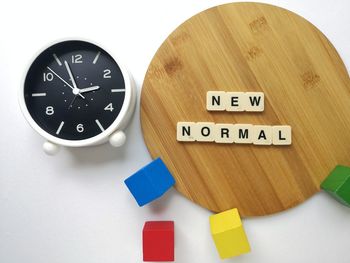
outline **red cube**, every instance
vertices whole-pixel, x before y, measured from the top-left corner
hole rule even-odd
[[[143,261],[174,261],[174,221],[149,221],[145,223],[143,230]]]

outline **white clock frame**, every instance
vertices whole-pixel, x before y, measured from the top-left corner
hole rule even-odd
[[[123,145],[126,139],[125,133],[123,131],[127,126],[130,121],[135,109],[137,96],[135,83],[131,75],[127,70],[108,49],[94,41],[80,38],[68,38],[58,40],[46,45],[36,53],[34,57],[30,62],[25,72],[18,94],[19,102],[22,113],[27,121],[33,129],[46,139],[43,145],[43,150],[50,155],[54,155],[58,152],[60,148],[59,146],[74,147],[82,147],[99,145],[105,143],[109,140],[110,144],[115,147],[119,147]],[[123,75],[125,86],[125,98],[120,113],[111,125],[101,133],[93,137],[82,140],[67,140],[56,137],[50,134],[43,129],[34,121],[29,112],[25,102],[24,91],[25,80],[28,72],[35,59],[45,50],[50,47],[61,42],[70,41],[76,41],[83,41],[91,43],[101,48],[111,55],[112,57],[118,65]]]

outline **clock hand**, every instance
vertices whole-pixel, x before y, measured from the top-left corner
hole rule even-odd
[[[91,86],[93,87],[84,88],[79,90],[80,93],[83,93],[91,91],[97,90],[101,87],[97,86]],[[68,105],[68,109],[72,108],[73,105],[77,96],[74,96],[74,97],[69,106]]]
[[[68,109],[72,108],[73,105],[77,97],[78,96],[74,96],[74,97],[69,106],[68,105]]]
[[[65,59],[64,63],[67,70],[70,78],[72,82],[74,89],[78,89],[78,88],[77,86],[74,78],[68,63]]]
[[[90,92],[91,91],[97,90],[101,87],[99,86],[93,86],[91,87],[80,89],[80,93]]]
[[[74,88],[73,89],[73,93],[76,95],[80,95],[81,97],[85,99],[80,93],[80,89],[78,88],[74,78],[71,70],[67,61],[65,59],[64,63],[67,70],[70,78],[72,82]]]
[[[74,90],[74,87],[73,87],[61,77],[54,71],[49,67],[47,65],[47,69],[50,71],[63,82],[69,87],[73,90]],[[85,97],[79,93],[78,93],[84,100],[85,98]]]
[[[62,78],[54,71],[49,67],[47,65],[47,69],[49,69],[49,71],[50,71],[62,81],[68,86],[72,89],[75,89],[73,87]]]

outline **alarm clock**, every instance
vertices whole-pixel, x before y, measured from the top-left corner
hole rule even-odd
[[[97,145],[109,141],[112,146],[118,147],[124,144],[126,137],[124,131],[131,118],[135,107],[136,93],[134,81],[126,69],[113,58],[109,52],[92,42],[83,40],[66,40],[52,44],[44,49],[34,58],[27,71],[19,93],[19,101],[22,112],[33,129],[46,139],[43,145],[43,150],[50,155],[54,155],[59,151],[60,145],[70,147],[79,147]]]

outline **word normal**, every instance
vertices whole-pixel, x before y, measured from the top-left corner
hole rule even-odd
[[[177,140],[183,142],[205,142],[228,143],[246,144],[265,145],[290,145],[292,142],[291,127],[287,125],[278,125],[274,126],[264,125],[240,124],[217,124],[210,122],[177,122]]]

